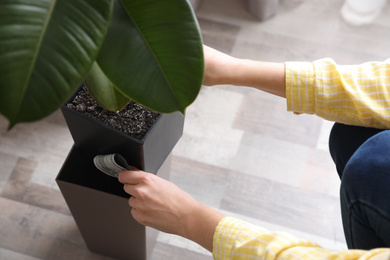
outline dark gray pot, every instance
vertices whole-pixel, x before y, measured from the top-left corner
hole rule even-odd
[[[58,185],[64,197],[82,235],[89,249],[94,252],[119,259],[146,259],[156,241],[157,231],[140,225],[133,219],[128,201],[129,195],[124,192],[122,184],[115,178],[108,176],[96,169],[93,163],[93,156],[100,154],[118,153],[124,156],[129,164],[145,171],[156,174],[165,179],[169,179],[170,161],[170,155],[173,148],[183,133],[184,117],[181,113],[161,114],[142,140],[137,139],[91,118],[73,109],[63,106],[62,112],[75,143],[56,179]]]
[[[70,108],[63,106],[61,109],[67,124],[76,146],[84,158],[90,159],[99,154],[105,154],[118,153],[122,155],[127,159],[129,164],[147,172],[156,173],[171,151],[183,133],[184,120],[184,116],[178,112],[170,114],[161,114],[155,123],[142,140],[130,136],[118,130],[106,125]]]

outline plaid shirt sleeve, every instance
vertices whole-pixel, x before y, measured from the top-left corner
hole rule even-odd
[[[256,259],[271,260],[278,259],[301,260],[305,259],[320,260],[337,260],[373,260],[390,259],[390,249],[376,249],[368,251],[360,250],[346,250],[342,251],[336,250],[328,250],[321,247],[317,244],[307,240],[297,238],[288,233],[280,232],[271,232],[265,229],[231,217],[225,217],[218,225],[214,234],[213,245],[213,258],[219,260],[249,260]]]
[[[325,119],[351,125],[371,127],[385,129],[390,128],[390,59],[383,62],[370,62],[352,66],[348,65],[338,65],[331,59],[321,59],[312,63],[306,62],[286,62],[286,87],[287,109],[298,114],[303,113],[314,114]]]

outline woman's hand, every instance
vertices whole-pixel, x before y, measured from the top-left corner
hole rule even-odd
[[[144,225],[152,227],[161,231],[178,235],[187,238],[196,242],[212,252],[212,240],[216,226],[223,217],[223,215],[199,203],[188,194],[172,183],[161,178],[155,175],[138,170],[132,171],[122,171],[119,175],[118,180],[124,184],[124,189],[128,194],[132,195],[129,200],[129,205],[132,207],[131,212],[135,220]]]

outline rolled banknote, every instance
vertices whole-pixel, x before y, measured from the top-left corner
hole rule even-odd
[[[131,168],[128,164],[126,160],[119,154],[115,153],[115,154],[102,155],[98,155],[94,157],[93,161],[95,165],[99,170],[108,175],[117,178],[119,174],[122,170],[131,170]]]

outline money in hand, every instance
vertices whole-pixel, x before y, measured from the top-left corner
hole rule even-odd
[[[117,178],[119,174],[122,170],[131,170],[131,168],[128,164],[126,160],[119,154],[109,154],[107,155],[99,155],[95,156],[93,160],[95,165],[99,170],[108,175]]]

